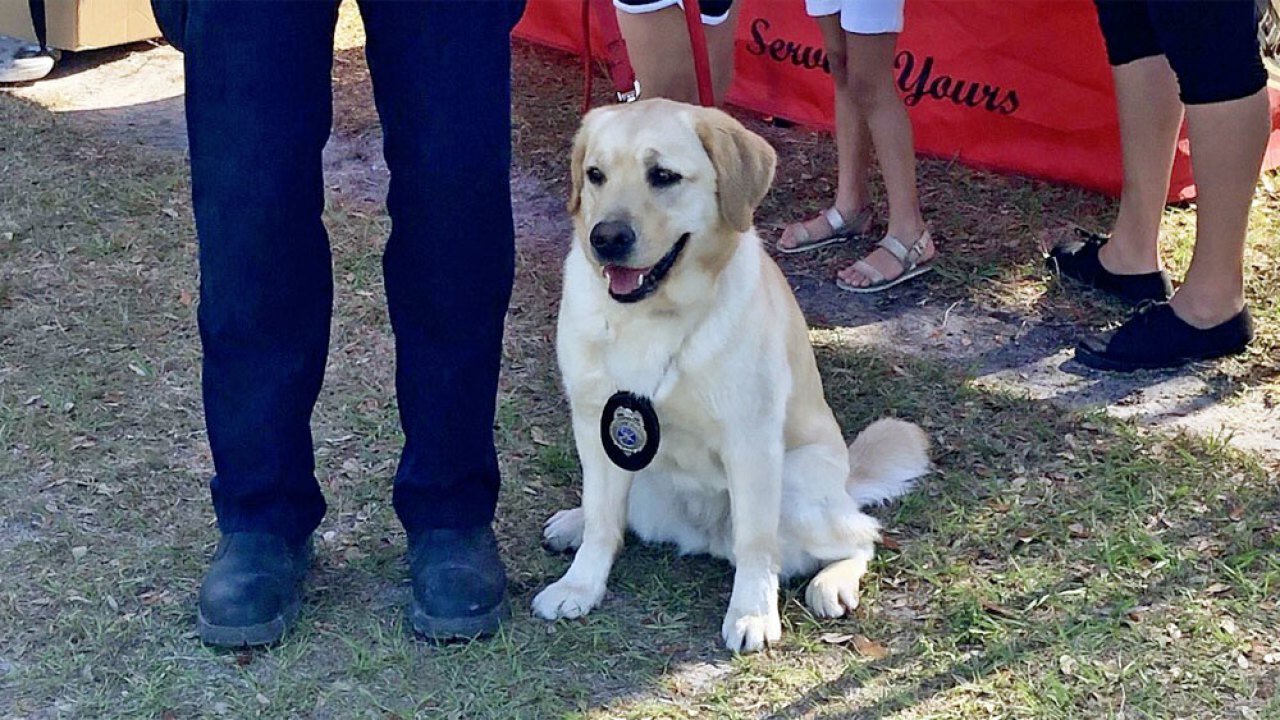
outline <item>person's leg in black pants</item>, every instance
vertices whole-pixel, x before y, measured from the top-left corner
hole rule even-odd
[[[1106,273],[1136,273],[1157,268],[1156,242],[1178,128],[1185,108],[1197,189],[1197,236],[1194,256],[1183,283],[1167,302],[1146,304],[1115,332],[1087,337],[1077,346],[1075,359],[1094,368],[1123,371],[1173,366],[1243,352],[1253,338],[1253,327],[1244,297],[1243,255],[1250,205],[1270,131],[1265,77],[1257,34],[1257,8],[1253,0],[1148,0],[1144,3],[1098,0],[1100,24],[1114,71],[1121,124],[1126,180],[1114,238],[1096,251]]]
[[[218,645],[264,644],[278,639],[297,613],[312,534],[326,508],[314,476],[310,416],[323,379],[332,300],[329,246],[321,220],[323,201],[321,153],[331,126],[330,73],[337,2],[194,2],[165,23],[187,52],[187,106],[202,284],[199,318],[203,344],[206,419],[216,469],[211,493],[223,538],[201,590],[199,628],[203,640]],[[395,506],[409,534],[414,593],[411,615],[415,629],[436,638],[492,633],[505,611],[505,577],[491,529],[499,478],[492,428],[502,330],[514,270],[509,188],[509,31],[519,14],[516,2],[425,2],[367,2],[362,6],[392,179],[389,206],[395,227],[385,257],[388,297],[397,343],[397,387],[407,442],[395,486]]]
[[[279,2],[194,2],[189,3],[182,30],[185,53],[187,115],[201,279],[198,321],[203,347],[203,391],[207,428],[216,473],[210,488],[223,539],[201,590],[199,630],[206,642],[223,645],[256,644],[276,640],[296,614],[311,536],[326,506],[314,476],[310,416],[322,382],[328,346],[332,293],[329,245],[320,215],[324,205],[321,154],[331,126],[330,72],[337,1]]]
[[[394,506],[408,533],[414,593],[410,616],[417,631],[437,639],[490,633],[505,612],[505,578],[491,530],[499,483],[493,426],[503,327],[512,284],[514,256],[510,192],[510,34],[522,4],[505,0],[474,2],[454,0],[363,0],[360,5],[367,31],[367,53],[385,138],[384,151],[391,177],[388,205],[393,227],[383,260],[390,318],[396,336],[397,396],[406,441],[394,487]]]

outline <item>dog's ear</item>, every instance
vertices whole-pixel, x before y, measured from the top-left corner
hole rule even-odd
[[[696,131],[716,171],[716,182],[720,213],[724,222],[738,232],[746,232],[752,225],[754,211],[766,194],[773,180],[776,164],[776,152],[763,138],[752,132],[726,113],[713,109],[699,109]]]
[[[588,139],[594,125],[598,122],[599,118],[609,110],[609,106],[603,106],[591,110],[583,118],[579,128],[574,137],[571,154],[571,193],[568,199],[567,206],[570,215],[576,215],[580,209],[582,192],[584,180],[584,168]]]
[[[567,204],[567,208],[570,215],[577,215],[581,204],[581,195],[584,179],[584,160],[585,162],[587,128],[584,122],[575,135],[571,155],[571,189]]]

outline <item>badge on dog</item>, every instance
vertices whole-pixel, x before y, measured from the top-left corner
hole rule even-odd
[[[633,472],[638,471],[650,464],[656,454],[660,439],[659,423],[651,402],[646,398],[623,390],[614,394],[605,405],[601,419],[601,439],[607,455],[614,464],[623,469]]]

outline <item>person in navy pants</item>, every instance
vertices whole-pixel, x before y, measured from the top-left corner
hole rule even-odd
[[[313,534],[327,507],[315,476],[310,417],[324,378],[333,296],[330,247],[321,215],[325,203],[321,154],[332,127],[331,75],[338,0],[153,0],[164,36],[185,53],[186,106],[200,273],[199,327],[203,350],[203,400],[215,471],[210,490],[222,537],[200,592],[198,629],[203,642],[224,647],[276,642],[298,614]],[[507,613],[506,578],[491,527],[500,482],[493,426],[503,327],[512,284],[514,259],[510,190],[510,33],[524,6],[514,0],[360,0],[375,98],[384,133],[384,153],[391,177],[387,204],[393,227],[382,259],[389,313],[396,340],[396,390],[405,443],[394,482],[393,505],[407,532],[413,593],[408,616],[417,632],[437,640],[490,635]]]

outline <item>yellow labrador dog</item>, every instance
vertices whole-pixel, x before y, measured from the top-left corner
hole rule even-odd
[[[583,473],[582,507],[558,512],[545,526],[545,540],[553,549],[579,548],[568,572],[533,599],[534,613],[546,619],[581,617],[601,602],[612,563],[628,526],[645,541],[675,544],[684,553],[712,553],[736,565],[731,597],[722,628],[723,641],[733,651],[756,651],[779,639],[778,579],[817,572],[805,592],[808,606],[817,616],[839,617],[858,603],[859,583],[879,537],[879,524],[859,508],[902,494],[928,468],[927,439],[917,425],[886,419],[874,423],[847,448],[824,394],[802,314],[784,277],[753,231],[753,212],[771,185],[777,156],[768,143],[723,112],[657,99],[594,110],[584,120],[573,147],[571,211],[577,236],[565,263],[557,346]]]

